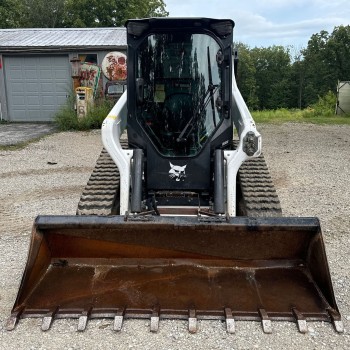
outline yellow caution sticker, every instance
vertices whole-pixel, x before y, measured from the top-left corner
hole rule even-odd
[[[115,120],[118,119],[118,116],[112,115],[108,115],[107,118]]]

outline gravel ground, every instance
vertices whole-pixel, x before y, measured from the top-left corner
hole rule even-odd
[[[299,333],[294,322],[273,322],[273,334],[267,335],[262,332],[260,322],[236,322],[236,334],[230,335],[225,332],[225,324],[219,321],[203,321],[199,323],[199,332],[193,335],[188,333],[186,322],[173,320],[161,321],[158,334],[149,333],[149,320],[127,320],[121,332],[115,334],[111,328],[111,320],[94,320],[89,322],[87,330],[83,333],[76,332],[77,320],[56,320],[49,332],[40,331],[41,319],[22,319],[14,332],[8,332],[3,328],[15,299],[26,260],[31,226],[37,214],[74,214],[79,197],[102,147],[99,132],[81,133],[60,133],[49,136],[36,143],[28,145],[25,149],[13,151],[0,151],[0,177],[1,181],[0,204],[0,349],[7,349],[218,349],[350,349],[350,296],[350,268],[348,262],[350,251],[349,239],[350,215],[349,203],[350,193],[350,126],[324,126],[293,124],[279,125],[259,125],[263,138],[264,154],[275,182],[285,216],[318,216],[321,221],[335,293],[345,326],[345,334],[337,334],[329,323],[309,323],[309,333],[305,335]]]

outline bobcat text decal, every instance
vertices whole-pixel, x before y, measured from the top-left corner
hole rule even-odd
[[[185,170],[187,165],[181,166],[174,165],[170,162],[169,161],[170,165],[169,176],[171,179],[175,179],[177,181],[184,181],[186,177]]]

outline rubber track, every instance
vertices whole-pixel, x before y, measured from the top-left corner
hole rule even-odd
[[[269,217],[282,216],[282,211],[279,199],[263,155],[259,155],[261,156],[245,161],[241,166],[238,173],[238,185],[240,189],[242,197],[240,210],[242,215],[253,217]]]
[[[102,149],[101,153],[97,161],[94,169],[87,184],[84,189],[79,202],[76,214],[79,215],[100,215],[105,216],[113,214],[117,214],[115,206],[119,197],[120,179],[119,171],[116,165],[106,150]],[[128,143],[127,139],[121,139],[120,142],[124,149],[128,149]]]

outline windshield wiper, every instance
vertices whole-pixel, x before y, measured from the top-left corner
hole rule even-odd
[[[182,142],[186,141],[188,136],[191,132],[198,117],[202,115],[203,111],[205,111],[210,101],[211,103],[213,118],[214,127],[216,127],[215,104],[214,100],[214,96],[219,86],[219,85],[213,85],[212,72],[210,54],[209,45],[207,48],[207,60],[208,66],[209,84],[203,98],[203,102],[199,104],[196,111],[193,116],[185,126],[178,137],[176,141],[178,142]],[[190,126],[191,128],[187,131]],[[184,137],[185,133],[187,135]]]
[[[209,86],[213,85],[212,72],[210,56],[209,45],[207,48],[207,56],[208,68],[209,82]],[[210,97],[212,110],[213,120],[214,127],[216,127],[216,121],[215,110],[214,95],[214,91],[212,90],[210,90]]]
[[[185,126],[176,140],[178,142],[182,142],[186,141],[188,136],[191,132],[198,117],[200,117],[205,110],[208,105],[210,100],[214,98],[213,97],[219,86],[220,85],[217,85],[209,84],[203,98],[203,102],[199,104],[196,111],[192,117]],[[187,135],[184,137],[185,133]],[[188,128],[191,127],[190,129]]]

